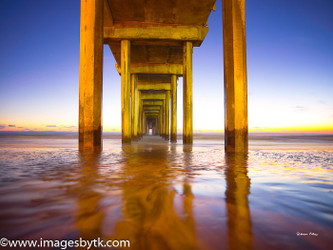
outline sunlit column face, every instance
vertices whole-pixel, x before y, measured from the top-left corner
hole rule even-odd
[[[80,151],[97,151],[101,150],[102,116],[102,112],[101,108],[102,104],[102,83],[103,61],[103,1],[99,0],[88,2],[82,2],[81,11],[80,44],[80,75],[79,82],[80,86],[79,91],[79,147]]]
[[[245,1],[234,1],[228,0],[223,2],[223,38],[224,60],[224,96],[225,101],[224,105],[225,113],[225,152],[246,152],[248,149],[248,124],[247,101],[247,76],[246,53],[245,15]]]

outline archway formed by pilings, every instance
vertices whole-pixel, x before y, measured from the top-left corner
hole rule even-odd
[[[101,116],[102,77],[103,67],[103,44],[108,44],[117,63],[116,67],[121,77],[122,129],[122,143],[128,143],[140,137],[148,127],[158,124],[158,133],[169,139],[170,129],[171,128],[171,141],[176,141],[177,77],[183,76],[183,144],[191,144],[193,139],[192,82],[192,59],[193,47],[199,47],[203,41],[208,31],[207,21],[211,11],[215,9],[215,0],[190,1],[180,0],[160,0],[155,1],[135,0],[128,2],[121,0],[81,0],[80,51],[79,138],[79,150],[84,151],[95,151],[101,150],[101,135],[102,131]],[[224,74],[225,110],[225,151],[230,152],[246,152],[248,148],[247,89],[246,54],[245,15],[245,0],[222,0],[223,26]],[[145,110],[143,101],[162,101],[159,111]],[[169,121],[170,105],[171,107],[171,127]],[[166,83],[160,80],[169,78]]]

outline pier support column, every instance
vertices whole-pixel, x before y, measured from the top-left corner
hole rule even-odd
[[[177,77],[176,75],[172,75],[171,78],[171,142],[177,142]]]
[[[160,132],[161,137],[164,137],[164,122],[165,118],[164,120],[165,115],[164,110],[164,101],[162,101],[161,112],[160,110],[161,114],[161,134]]]
[[[225,103],[224,107],[225,111],[225,152],[247,152],[248,148],[248,123],[247,100],[247,77],[246,54],[245,12],[245,0],[226,0],[222,1],[223,17],[223,38],[224,60],[224,87]]]
[[[144,120],[143,105],[141,101],[141,113],[140,111],[141,117],[140,130],[141,138],[144,134]]]
[[[167,90],[166,93],[166,130],[165,139],[168,140],[170,139],[170,91]]]
[[[140,91],[138,91],[138,114],[137,129],[137,134],[139,140],[141,136],[141,103],[142,103],[140,99]]]
[[[193,46],[191,42],[185,42],[183,46],[183,144],[192,144],[193,140],[193,116],[192,93],[192,58]]]
[[[159,134],[161,137],[162,133],[162,107],[161,107],[159,115]]]
[[[130,88],[131,84],[130,79],[130,41],[128,40],[122,40],[121,43],[121,87],[122,109],[122,143],[130,143],[131,141],[131,121],[130,104],[131,106],[130,97]]]
[[[80,41],[80,56],[79,79],[79,151],[100,151],[102,148],[102,118],[102,87],[103,65],[103,0],[92,0],[87,2],[82,0],[81,3]]]
[[[146,122],[146,116],[144,112],[143,113],[143,135],[146,135],[147,128],[146,125],[147,127]]]
[[[158,118],[155,118],[155,126],[154,135],[158,135]]]
[[[133,74],[131,78],[131,124],[132,140],[136,140],[137,136],[137,114],[138,112],[137,107],[138,87],[138,76],[135,74]]]
[[[165,138],[166,132],[166,101],[164,98],[163,103],[163,108],[162,112],[163,112],[162,118],[163,120],[163,124],[162,122],[163,126],[162,131],[164,132],[162,132],[163,134],[163,138]]]
[[[141,100],[140,102],[140,106],[139,104],[140,112],[140,121],[139,125],[140,129],[139,128],[140,134],[140,139],[143,135],[143,118],[144,120],[143,111],[143,105]]]

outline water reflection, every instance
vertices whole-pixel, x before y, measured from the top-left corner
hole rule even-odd
[[[247,154],[239,153],[227,153],[225,156],[226,165],[227,167],[225,173],[227,185],[225,201],[226,200],[228,223],[228,236],[230,249],[252,249],[252,231],[251,218],[248,201],[248,195],[250,192],[250,179],[247,175]]]
[[[109,239],[129,239],[133,249],[190,249],[205,248],[207,242],[197,230],[200,225],[196,225],[196,220],[202,216],[195,213],[194,207],[197,201],[192,186],[195,182],[195,153],[191,145],[180,146],[183,152],[177,152],[177,146],[163,143],[145,142],[122,146],[121,158],[118,172],[113,174],[122,181],[112,183],[100,173],[98,169],[109,166],[101,166],[103,161],[101,154],[81,154],[81,178],[78,187],[78,211],[76,225],[80,232],[80,236],[87,239],[102,237]],[[225,167],[226,190],[225,194],[227,225],[229,244],[229,249],[252,249],[252,236],[251,221],[248,200],[248,195],[250,191],[250,180],[247,174],[247,154],[226,154],[225,159]],[[100,181],[105,186],[112,186],[118,190],[120,213],[111,216],[112,223],[108,223],[106,212],[102,207],[103,199],[109,199],[97,190]],[[218,241],[209,242],[209,245],[215,248],[219,248],[220,241],[224,238],[223,233]],[[214,215],[207,215],[206,218],[212,223]],[[176,162],[181,163],[181,168],[175,166]],[[113,229],[102,229],[113,225]],[[206,211],[201,209],[197,210],[201,213]],[[212,228],[211,233],[217,234]],[[223,227],[222,223],[217,227]]]
[[[123,147],[124,154],[123,173],[126,178],[121,187],[122,192],[123,206],[122,210],[124,218],[116,224],[115,233],[115,238],[127,239],[131,239],[131,245],[136,249],[187,249],[195,248],[195,229],[192,211],[192,202],[193,197],[190,184],[184,182],[183,194],[178,194],[176,190],[173,188],[172,183],[177,174],[171,169],[171,162],[168,144],[131,144],[133,145]],[[176,197],[181,197],[183,205],[183,213],[180,214],[175,211],[175,203]]]
[[[251,151],[249,155],[223,154],[223,147],[209,143],[196,144],[189,146],[178,144],[169,144],[150,136],[147,142],[145,137],[139,142],[123,146],[117,141],[110,141],[101,154],[78,154],[77,150],[49,149],[22,149],[23,145],[16,149],[0,149],[1,182],[0,187],[0,236],[12,239],[39,239],[40,237],[52,239],[75,239],[79,237],[91,239],[100,237],[104,239],[129,239],[133,249],[298,249],[328,249],[332,244],[332,201],[331,197],[332,183],[332,151]],[[298,237],[296,232],[311,232],[318,233],[318,237]],[[247,176],[251,173],[251,179]]]
[[[195,229],[195,223],[193,211],[193,201],[195,197],[194,196],[192,192],[191,180],[192,178],[191,174],[192,170],[191,168],[192,164],[192,145],[185,145],[183,146],[184,158],[184,165],[183,163],[184,169],[183,190],[182,194],[183,200],[183,207],[185,216],[185,223],[188,230],[192,231],[188,233],[192,236],[193,244],[194,245],[196,244]]]
[[[76,225],[79,231],[80,236],[84,239],[96,239],[101,236],[101,227],[104,217],[104,212],[100,208],[100,204],[102,196],[96,189],[96,185],[99,179],[99,169],[101,157],[100,153],[80,153],[81,176],[76,190],[78,199],[78,208],[76,216]]]

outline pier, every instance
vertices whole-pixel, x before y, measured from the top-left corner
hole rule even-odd
[[[184,0],[165,1],[123,0],[81,0],[80,49],[79,127],[79,151],[100,151],[102,147],[102,100],[103,50],[104,44],[108,45],[117,63],[116,67],[121,77],[121,89],[122,143],[128,143],[137,140],[149,132],[155,135],[161,135],[166,141],[177,142],[177,81],[178,77],[183,77],[183,144],[193,144],[193,126],[192,61],[193,47],[200,47],[208,31],[208,18],[212,10],[215,10],[215,0],[188,1]],[[224,79],[225,127],[225,152],[246,152],[248,148],[247,93],[245,14],[245,0],[222,0],[223,22]]]

